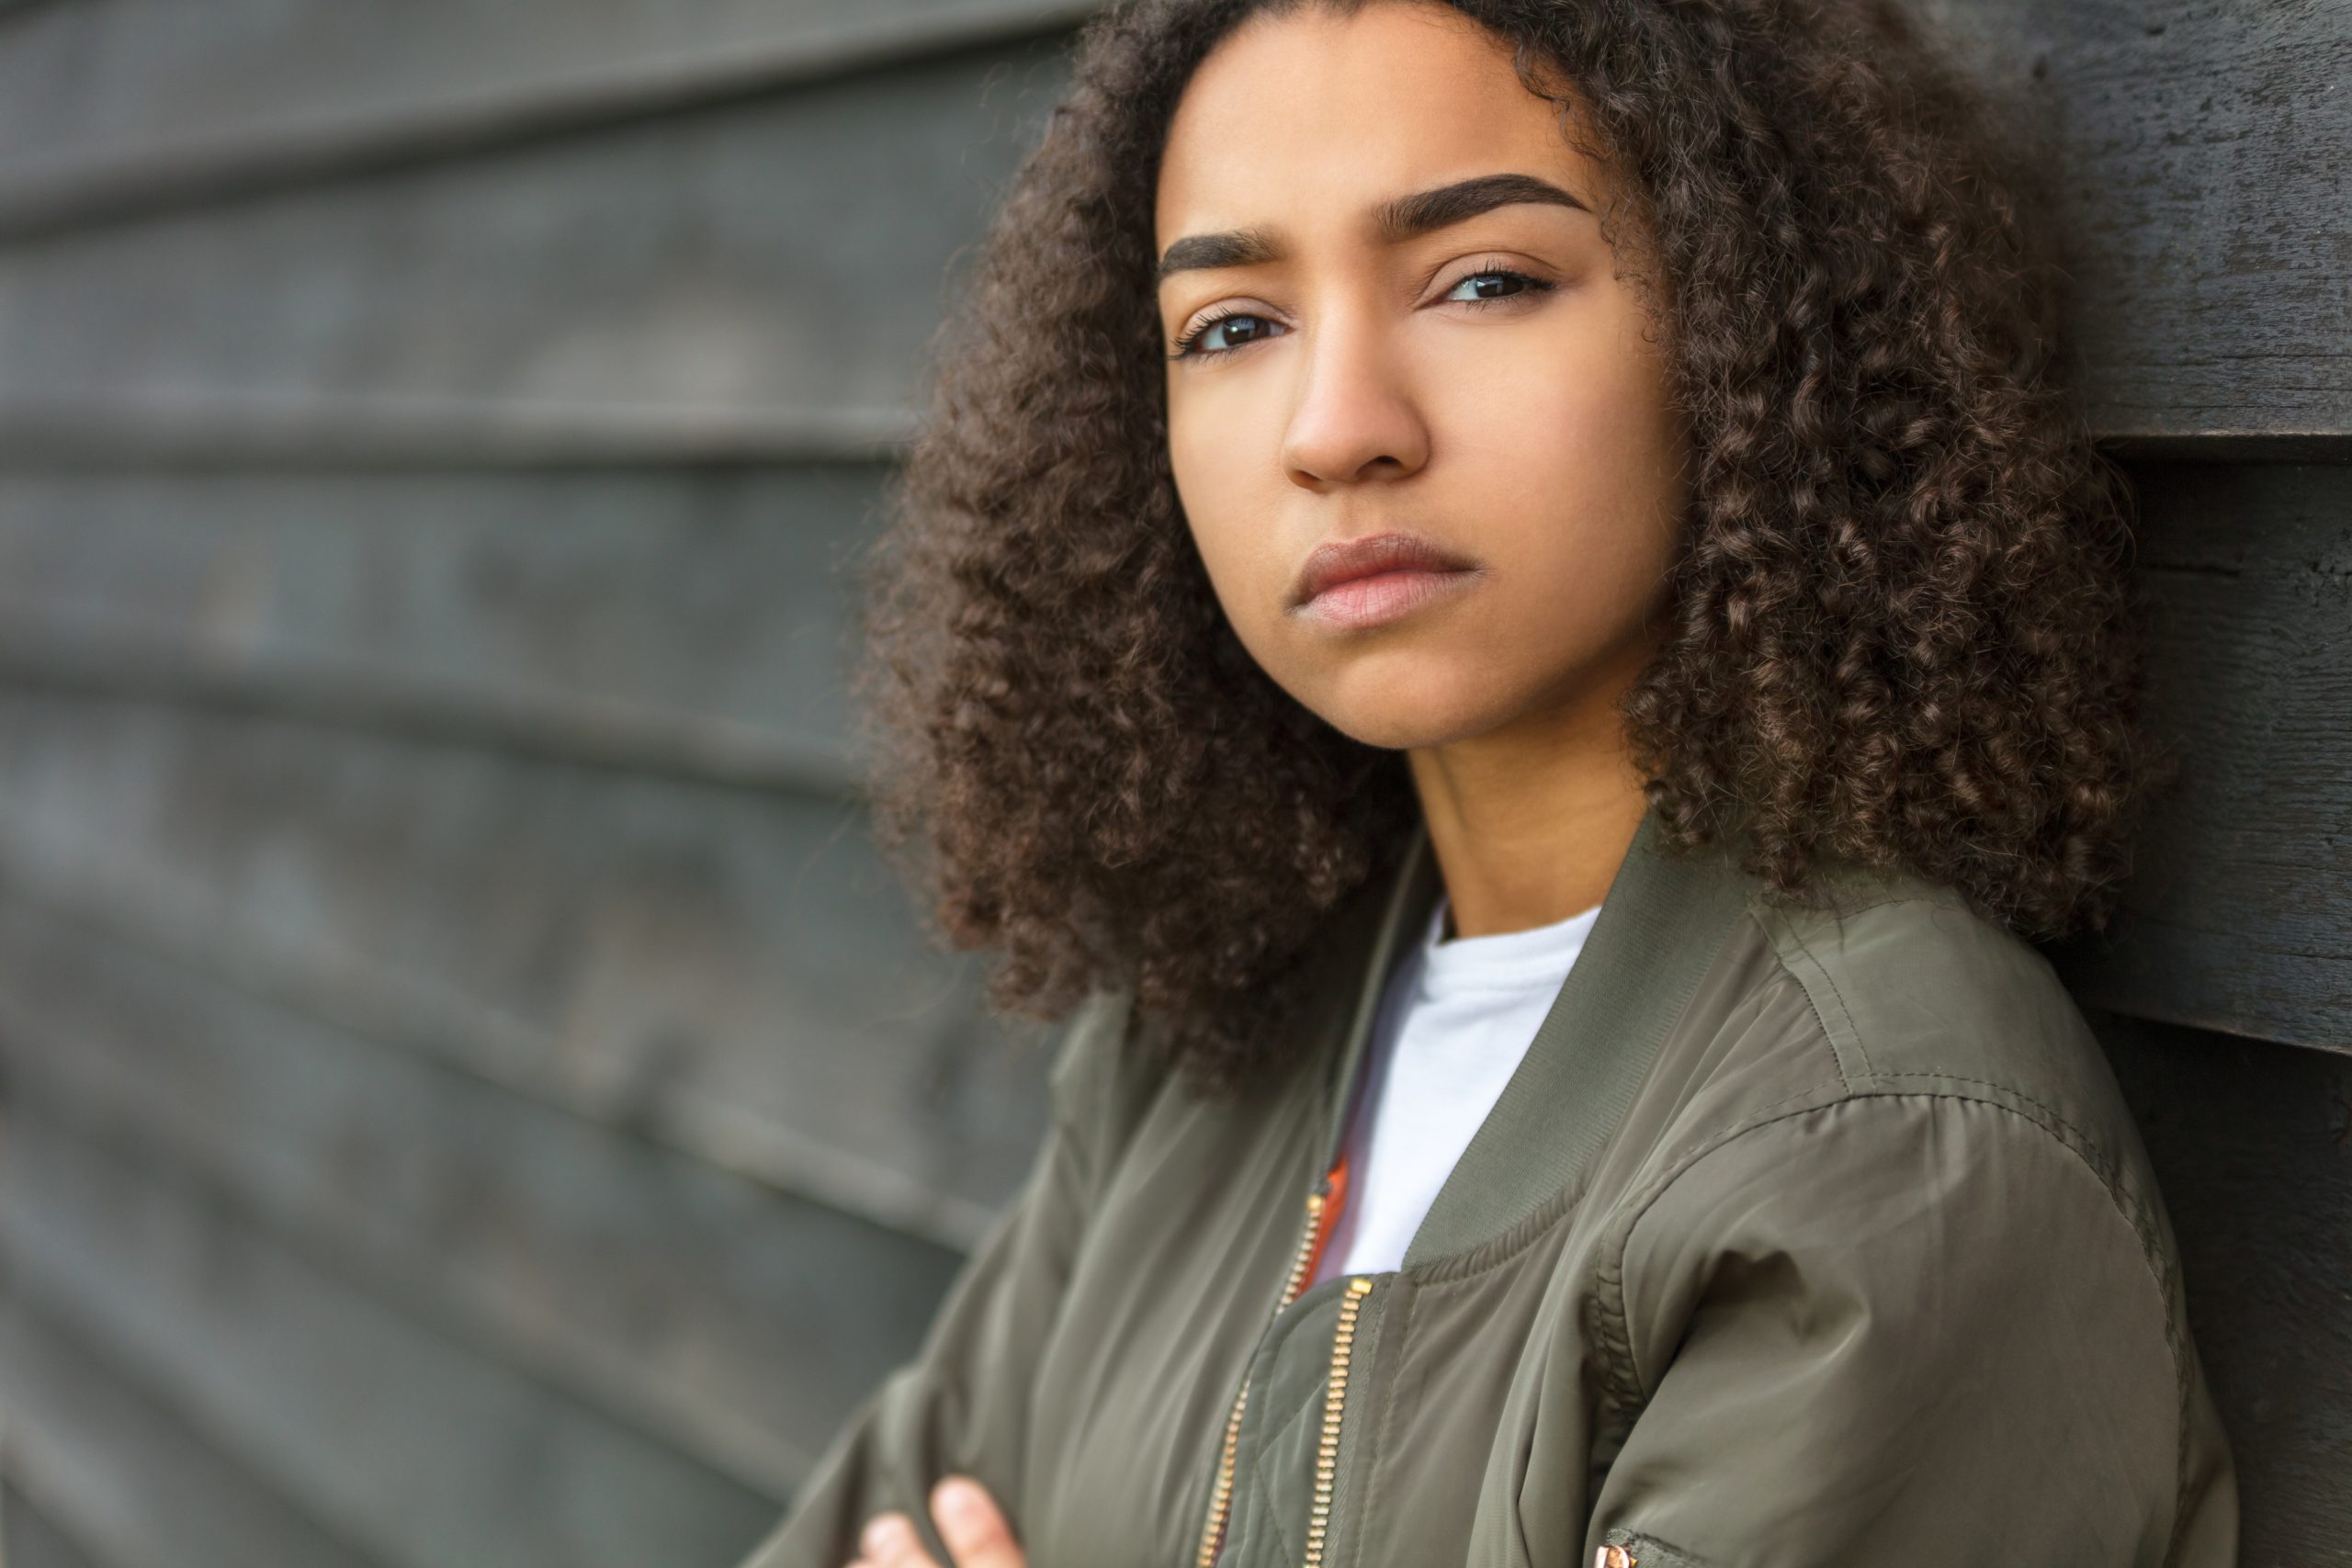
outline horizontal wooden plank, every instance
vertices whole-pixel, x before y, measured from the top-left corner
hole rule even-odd
[[[54,636],[37,641],[0,629],[0,686],[92,697],[158,697],[187,705],[304,720],[321,725],[754,790],[829,796],[860,794],[865,786],[854,761],[836,749],[721,720],[674,715],[612,700],[537,694],[522,695],[455,683],[420,682],[325,664],[254,663],[221,659],[185,660],[172,642],[81,625],[70,641]]]
[[[295,473],[0,475],[0,678],[184,696],[763,787],[842,792],[855,783],[844,691],[855,656],[855,558],[871,538],[884,469],[868,464],[790,468],[532,475],[474,472],[337,476]]]
[[[976,1008],[977,966],[924,947],[905,890],[875,856],[854,805],[723,790],[266,719],[141,704],[0,694],[0,881],[368,1037],[419,1050],[592,1120],[635,1128],[725,1168],[959,1250],[969,1246],[1023,1173],[1044,1126],[1042,1032],[987,1026]]]
[[[2352,1052],[2352,467],[2148,465],[2132,469],[2142,502],[2140,553],[2152,608],[2152,729],[2174,774],[2154,801],[2121,918],[2109,936],[2073,944],[2059,955],[2076,990],[2107,1008],[2233,1032]]]
[[[647,0],[488,7],[450,0],[426,0],[381,16],[350,15],[330,5],[239,0],[209,7],[199,27],[165,0],[84,0],[0,33],[0,234],[35,231],[502,144],[758,94],[947,50],[1069,27],[1091,7],[1091,0],[803,0],[787,6],[725,0],[664,5]]]
[[[9,1412],[5,1464],[14,1490],[39,1497],[39,1508],[19,1511],[13,1496],[1,1522],[9,1568],[28,1568],[43,1559],[74,1562],[93,1556],[114,1568],[254,1568],[254,1564],[302,1564],[306,1568],[370,1568],[371,1562],[213,1449],[203,1435],[77,1338],[71,1325],[48,1316],[8,1276],[0,1273],[0,1404]]]
[[[2067,234],[2072,299],[2068,350],[2094,428],[2139,450],[2303,457],[2345,454],[2352,429],[2352,234],[2342,220],[2352,197],[2352,0],[2265,6],[2256,0],[2152,0],[2129,6],[2040,0],[1914,0],[1998,99],[2007,122],[2041,139]]]
[[[453,1562],[552,1568],[735,1562],[775,1522],[775,1506],[495,1362],[472,1354],[288,1249],[191,1177],[141,1151],[108,1149],[47,1119],[19,1116],[10,1123],[10,1181],[0,1187],[0,1235],[14,1288],[40,1299],[50,1317],[73,1323],[107,1359],[184,1414],[225,1457],[383,1564],[441,1568]]]
[[[103,1127],[112,1141],[164,1152],[388,1301],[403,1303],[509,1363],[766,1495],[788,1497],[843,1416],[915,1346],[962,1256],[782,1196],[633,1136],[594,1125],[260,1001],[78,925],[0,897],[0,1066],[23,1112]]]
[[[841,575],[880,469],[703,476],[398,476],[356,490],[320,476],[80,477],[0,479],[0,674],[75,677],[29,661],[50,648],[87,652],[96,627],[159,639],[161,648],[117,668],[119,690],[173,692],[173,682],[215,677],[228,696],[347,723],[438,703],[442,733],[480,741],[503,727],[554,753],[669,764],[707,777],[785,781],[798,762],[698,754],[691,728],[666,728],[662,714],[703,705],[705,716],[784,733],[835,724],[848,630]],[[2352,538],[2352,469],[2335,466],[2228,467],[2136,464],[2143,514],[2142,564],[2154,604],[2154,722],[2184,775],[2151,819],[2128,919],[2114,942],[2087,944],[2077,976],[2107,1006],[2324,1046],[2352,1043],[2352,909],[2341,869],[2352,861],[2352,608],[2342,591]],[[617,713],[638,727],[616,739],[587,720]],[[500,683],[470,691],[460,683],[495,668]]]
[[[655,404],[623,406],[415,395],[206,393],[0,400],[0,465],[28,470],[167,469],[179,474],[225,469],[319,470],[511,468],[535,469],[689,467],[851,462],[895,458],[918,429],[913,412],[904,407],[756,409]]]
[[[439,433],[453,455],[594,457],[594,430],[614,428],[631,458],[768,452],[845,406],[877,440],[908,425],[915,378],[951,278],[1067,75],[1058,42],[1040,39],[821,84],[807,90],[138,222],[118,223],[0,253],[0,428],[20,451],[39,438],[87,464],[209,448],[218,460],[277,461],[314,434],[318,452],[364,456],[371,423],[412,458]],[[2007,0],[1939,13],[2014,120],[2048,132],[2072,244],[2074,367],[2097,429],[2128,451],[2314,457],[2352,451],[2352,262],[2333,216],[2352,205],[2347,163],[2321,153],[2352,140],[2352,94],[2344,93],[2352,0],[2287,6],[2041,7]]]
[[[0,397],[15,412],[55,405],[280,407],[304,398],[389,400],[437,411],[510,401],[538,422],[654,408],[823,427],[831,411],[903,408],[956,258],[1036,138],[1065,70],[1055,50],[1037,42],[967,51],[786,95],[141,221],[120,223],[0,250]]]
[[[2238,1464],[2243,1518],[2240,1562],[2301,1568],[2352,1562],[2352,1062],[2341,1056],[2093,1014],[2153,1157],[2184,1262],[2193,1337]]]

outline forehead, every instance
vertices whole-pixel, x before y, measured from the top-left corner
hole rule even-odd
[[[1156,192],[1155,215],[1159,245],[1184,232],[1246,226],[1360,222],[1368,207],[1398,193],[1493,169],[1519,169],[1550,177],[1591,203],[1599,172],[1566,139],[1558,105],[1530,92],[1512,68],[1509,46],[1458,12],[1423,0],[1377,0],[1350,17],[1309,5],[1287,16],[1253,16],[1210,52],[1187,84],[1171,119]]]

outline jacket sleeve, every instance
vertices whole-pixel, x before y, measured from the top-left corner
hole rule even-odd
[[[1052,1118],[1025,1180],[954,1279],[915,1357],[892,1371],[850,1416],[795,1495],[782,1520],[740,1568],[838,1568],[858,1555],[857,1535],[873,1514],[894,1509],[908,1513],[935,1562],[952,1562],[931,1523],[928,1489],[947,1472],[970,1473],[1001,1500],[1016,1496],[1034,1367],[1053,1324],[1092,1200],[1106,1109],[1129,1010],[1125,995],[1099,991],[1067,1025],[1049,1075]]]
[[[1676,1568],[1902,1563],[1906,1567],[2225,1568],[2236,1556],[2233,1472],[2188,1341],[2168,1224],[2148,1182],[2081,1145],[2066,1124],[1991,1099],[1939,1092],[1870,1094],[1782,1116],[1733,1135],[1676,1175],[1626,1230],[1614,1337],[1620,1404],[1635,1411],[1594,1497],[1582,1561]]]

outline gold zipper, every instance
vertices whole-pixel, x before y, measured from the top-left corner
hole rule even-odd
[[[1230,1506],[1238,1438],[1250,1382],[1246,1374],[1226,1423],[1218,1467],[1196,1562],[1197,1568],[1211,1568],[1218,1552]],[[1305,1226],[1274,1310],[1277,1314],[1291,1303],[1303,1288],[1313,1254],[1326,1200],[1321,1190],[1307,1194]]]
[[[1323,1553],[1332,1499],[1340,1430],[1348,1382],[1352,1338],[1363,1299],[1372,1287],[1372,1280],[1363,1275],[1349,1280],[1334,1336],[1323,1424],[1318,1444],[1313,1502],[1302,1568],[1318,1568]]]

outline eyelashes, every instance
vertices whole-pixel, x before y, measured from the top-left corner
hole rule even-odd
[[[1189,358],[1212,359],[1227,355],[1264,338],[1254,336],[1237,345],[1221,348],[1197,347],[1209,333],[1228,321],[1270,322],[1266,316],[1237,308],[1218,308],[1182,336],[1167,357],[1172,361]],[[1521,286],[1513,294],[1491,295],[1448,302],[1481,308],[1523,301],[1555,291],[1559,285],[1510,267],[1487,266],[1464,274],[1448,293],[1481,278],[1504,278]]]
[[[1173,360],[1190,357],[1211,357],[1232,352],[1231,348],[1195,351],[1195,346],[1211,330],[1228,321],[1263,321],[1265,318],[1233,308],[1219,308],[1182,336],[1169,357]]]

